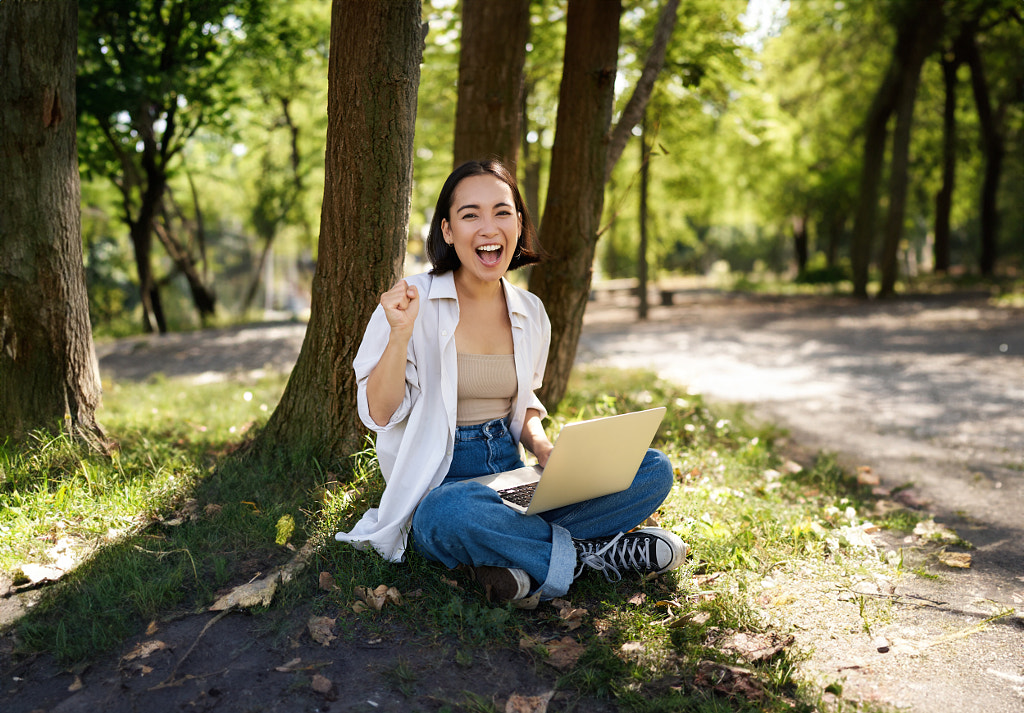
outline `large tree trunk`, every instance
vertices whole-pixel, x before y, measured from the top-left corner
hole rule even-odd
[[[956,142],[957,132],[956,113],[959,58],[955,48],[951,58],[943,57],[941,62],[942,66],[945,92],[943,116],[943,139],[942,184],[935,197],[934,248],[934,272],[939,273],[948,273],[951,259],[950,230],[950,217],[956,174]]]
[[[520,133],[519,128],[526,48],[530,27],[529,0],[462,0],[462,28],[454,148],[454,164],[494,157],[498,158],[515,174]]]
[[[540,243],[547,255],[546,261],[533,267],[529,289],[542,299],[551,318],[552,338],[545,378],[539,396],[548,407],[554,407],[564,395],[574,361],[590,287],[598,227],[603,207],[605,170],[616,73],[621,5],[620,0],[569,0],[564,63],[546,203],[540,230]]]
[[[998,222],[997,196],[1005,150],[1004,141],[996,114],[993,110],[988,83],[975,37],[975,28],[971,28],[969,37],[964,44],[965,58],[971,70],[971,82],[980,126],[985,164],[981,198],[981,233],[979,267],[982,275],[991,276],[994,272],[997,255]]]
[[[357,417],[355,376],[351,366],[366,324],[380,296],[401,276],[410,208],[413,139],[423,42],[420,1],[333,0],[330,45],[326,178],[316,272],[314,276],[310,322],[300,354],[281,401],[260,436],[261,445],[310,450],[321,458],[338,459],[357,451],[363,443],[364,431]]]
[[[82,254],[80,215],[80,182],[77,162],[75,73],[77,49],[77,4],[71,0],[34,1],[4,0],[0,5],[0,155],[0,387],[0,440],[21,440],[31,429],[66,430],[93,441],[102,435],[94,418],[102,394],[91,331]]]
[[[898,251],[903,232],[908,185],[909,158],[914,106],[922,67],[926,58],[932,51],[941,34],[944,21],[941,3],[927,2],[920,15],[915,18],[915,32],[903,66],[902,79],[896,104],[896,124],[893,137],[892,158],[890,168],[889,203],[885,227],[881,266],[880,298],[894,294],[898,270]]]

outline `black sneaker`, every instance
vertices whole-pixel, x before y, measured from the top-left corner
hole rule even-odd
[[[520,600],[526,597],[530,588],[530,577],[523,569],[488,566],[474,567],[475,580],[484,588],[487,600],[496,603],[501,603]]]
[[[683,564],[688,550],[687,545],[675,534],[662,528],[643,528],[638,530],[607,537],[588,540],[574,540],[578,565],[574,578],[580,576],[587,567],[601,571],[609,581],[621,579],[623,569],[644,573],[662,573],[676,568]]]

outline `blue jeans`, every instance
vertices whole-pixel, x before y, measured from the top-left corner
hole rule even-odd
[[[659,507],[671,489],[674,478],[671,463],[663,453],[649,449],[632,484],[627,490],[530,516],[520,514],[505,505],[493,489],[468,479],[524,466],[517,445],[504,420],[457,428],[453,462],[444,481],[424,497],[413,516],[412,539],[416,551],[451,568],[461,564],[473,566],[493,566],[524,569],[539,586],[533,593],[539,592],[542,600],[565,595],[574,578],[576,554],[572,540],[612,536],[638,526]]]

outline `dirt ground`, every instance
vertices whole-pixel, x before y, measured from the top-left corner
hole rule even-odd
[[[677,295],[674,306],[653,308],[648,322],[637,323],[626,301],[603,300],[589,309],[579,354],[579,362],[651,368],[713,401],[750,404],[753,415],[788,427],[794,453],[836,452],[849,467],[869,466],[892,497],[932,514],[972,547],[929,545],[879,534],[872,543],[880,563],[888,551],[905,558],[901,577],[879,573],[842,584],[783,566],[762,582],[756,595],[766,620],[791,630],[804,657],[802,676],[841,684],[843,697],[903,710],[1016,713],[1024,707],[1024,311],[992,308],[983,295],[905,298],[886,303],[814,298],[751,298],[694,290]],[[306,611],[278,617],[202,614],[163,623],[80,671],[63,671],[46,657],[12,661],[10,640],[0,637],[0,709],[5,713],[96,711],[320,711],[439,710],[447,703],[471,705],[474,693],[500,707],[552,692],[559,672],[519,650],[460,657],[445,642],[414,646],[415,631],[366,632],[350,622],[326,648],[310,639]],[[138,379],[155,370],[204,382],[242,371],[291,368],[301,345],[303,325],[282,323],[210,332],[135,338],[97,346],[103,372],[114,379]],[[612,702],[554,697],[549,710],[612,711]],[[970,568],[950,568],[937,561],[940,550],[969,552]],[[16,615],[25,598],[0,597],[0,619]]]

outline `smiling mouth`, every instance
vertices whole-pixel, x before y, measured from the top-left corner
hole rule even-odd
[[[499,245],[486,245],[478,248],[476,251],[479,258],[485,265],[492,266],[500,263],[503,252],[503,247]]]

